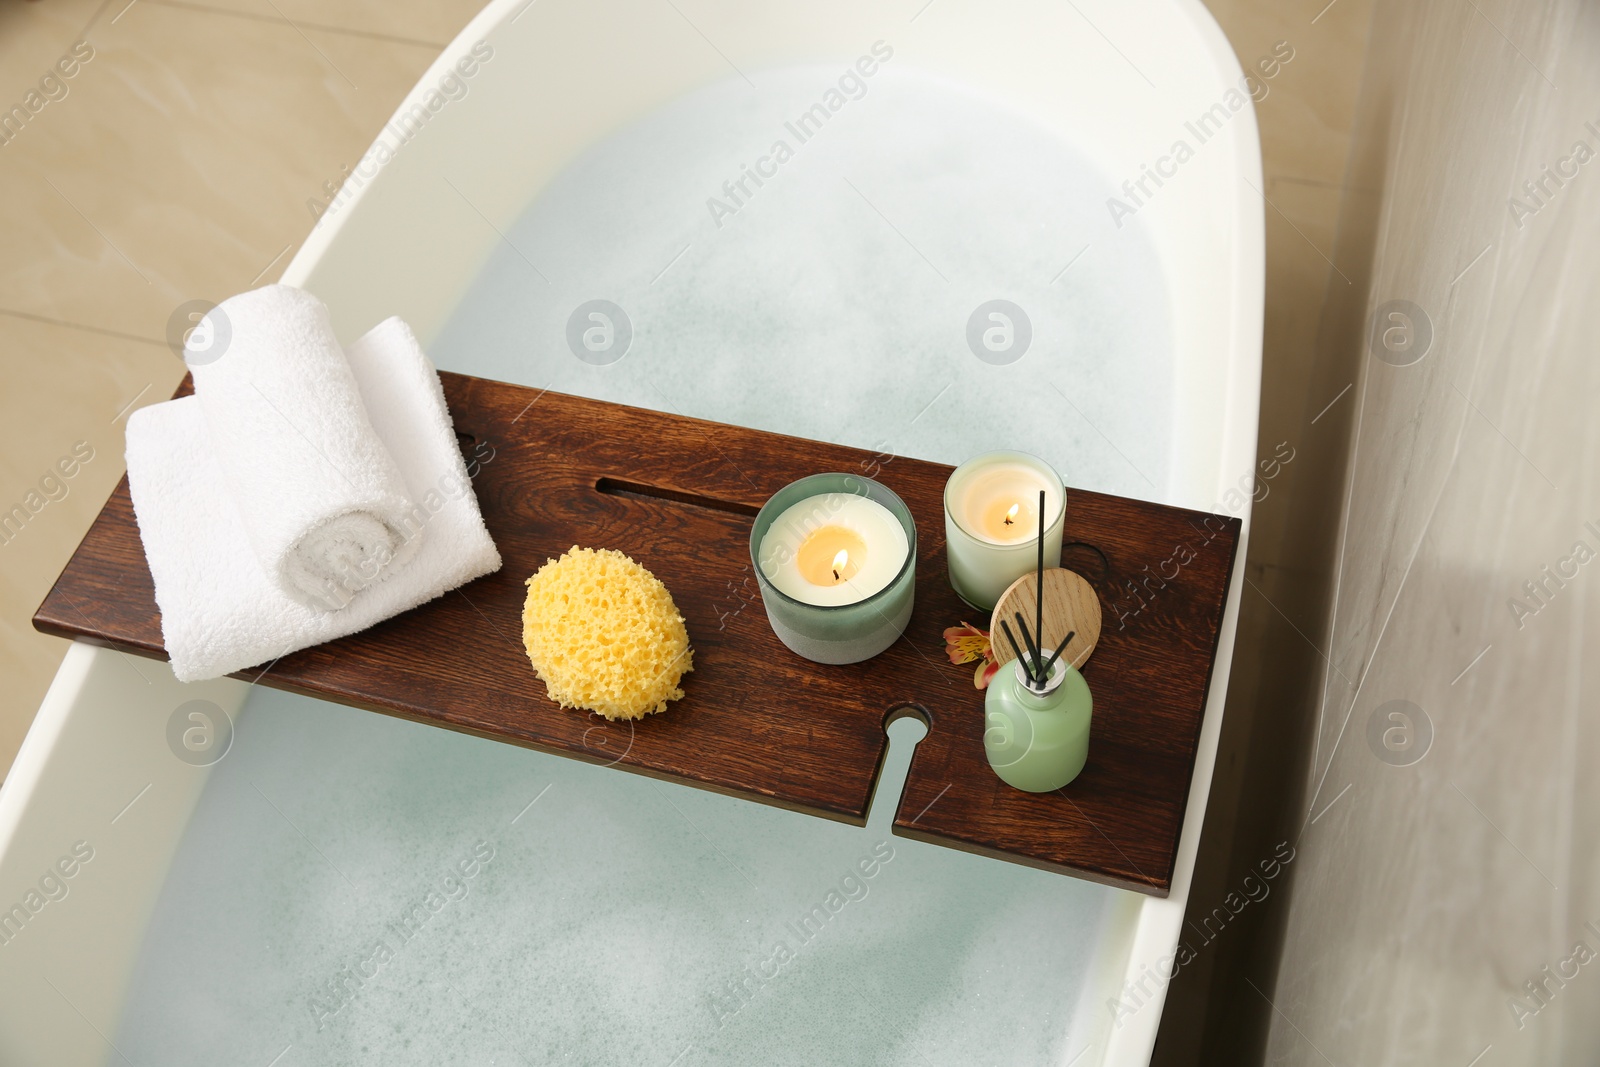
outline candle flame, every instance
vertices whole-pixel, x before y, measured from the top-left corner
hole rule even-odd
[[[849,558],[847,550],[841,549],[836,554],[833,560],[832,567],[833,575],[836,581],[841,579],[841,571],[847,567]]]
[[[1013,504],[1007,512],[1003,521],[1005,525],[1012,525],[1015,521],[1019,512],[1020,504]]]

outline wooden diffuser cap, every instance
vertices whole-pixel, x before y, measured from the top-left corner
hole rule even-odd
[[[1102,611],[1095,589],[1079,574],[1061,567],[1043,571],[1044,586],[1042,610],[1044,635],[1040,643],[1046,658],[1069,631],[1077,633],[1062,653],[1061,659],[1079,669],[1097,647],[1102,625]],[[1007,588],[997,603],[990,620],[991,644],[997,662],[1003,665],[1017,658],[999,625],[1001,619],[1006,619],[1021,644],[1024,640],[1015,623],[1014,614],[1020,613],[1031,631],[1035,623],[1038,573],[1030,571]]]

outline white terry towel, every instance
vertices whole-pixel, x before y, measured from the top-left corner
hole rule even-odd
[[[344,608],[355,592],[381,579],[389,568],[402,565],[417,550],[421,536],[404,524],[414,508],[399,470],[373,429],[349,364],[335,337],[325,305],[311,293],[290,286],[271,285],[229,298],[210,313],[214,332],[226,328],[232,335],[220,359],[192,366],[196,395],[208,429],[211,451],[230,488],[249,542],[264,570],[291,598],[329,610]]]
[[[349,368],[376,437],[392,458],[406,496],[416,503],[406,520],[424,529],[411,558],[392,564],[385,578],[358,592],[341,611],[325,611],[292,598],[260,565],[245,524],[246,508],[235,499],[235,484],[223,471],[198,395],[143,408],[128,418],[126,455],[131,494],[162,617],[163,640],[176,677],[185,682],[215,677],[270,662],[287,653],[363,630],[501,567],[501,559],[483,523],[434,368],[403,321],[390,319],[376,327],[347,350]],[[230,359],[239,334],[234,320],[234,340],[219,361]]]

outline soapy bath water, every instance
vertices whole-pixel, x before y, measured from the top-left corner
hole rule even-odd
[[[187,831],[151,923],[114,1045],[137,1064],[661,1064],[1064,1064],[1104,1037],[1110,1016],[1087,992],[1119,970],[1136,904],[1128,893],[897,837],[887,830],[917,726],[898,723],[869,826],[854,827],[256,687]],[[1073,485],[1158,498],[1168,473],[1170,349],[1160,264],[1135,220],[1119,232],[1104,224],[1104,180],[1078,152],[995,104],[889,64],[803,145],[784,127],[836,82],[834,67],[770,71],[706,88],[600,141],[541,192],[490,258],[430,352],[447,369],[953,463],[985,448],[1024,447],[1052,461]],[[1023,307],[1034,334],[1027,354],[1007,366],[981,362],[967,346],[967,317],[995,297]],[[566,328],[574,308],[600,298],[623,308],[633,331],[625,356],[570,351]],[[705,202],[787,135],[794,154],[717,227]],[[607,727],[620,749],[629,727]]]
[[[261,688],[241,715],[232,750],[215,769],[157,907],[115,1045],[135,1063],[182,1067],[226,1063],[300,1065],[396,1064],[919,1065],[988,1063],[999,1049],[1007,1064],[1062,1064],[1104,1034],[1105,1004],[1084,1002],[1095,954],[1130,915],[1126,893],[891,836],[892,795],[863,829]],[[883,775],[898,787],[911,744],[897,735]]]
[[[841,68],[827,65],[761,72],[754,90],[738,78],[703,89],[600,141],[554,179],[506,234],[430,351],[442,368],[954,465],[988,448],[1017,448],[1050,460],[1070,486],[1162,500],[1171,464],[1172,350],[1163,269],[1139,215],[1114,228],[1104,205],[1114,190],[1089,158],[1020,115],[942,80],[896,68],[892,59],[802,144],[794,121],[836,84]],[[616,363],[590,363],[574,356],[566,334],[575,311],[594,300],[608,300],[625,312],[633,335]],[[968,321],[981,304],[1006,299],[1026,314],[1032,339],[1014,363],[984,363],[968,344]],[[982,338],[1004,346],[1006,325],[980,315],[979,347],[997,361],[1020,351],[1021,321],[1012,322],[1010,350],[990,353]],[[605,342],[604,325],[580,314],[594,344]],[[614,333],[610,351],[583,352],[594,361],[614,358],[622,342]],[[724,182],[743,203],[731,216],[707,203],[733,204]],[[778,140],[793,152],[781,166],[773,156]],[[756,186],[745,169],[775,172]],[[485,225],[458,202],[465,224]]]

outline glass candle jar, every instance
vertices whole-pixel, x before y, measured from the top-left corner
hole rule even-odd
[[[772,496],[758,513],[751,532],[750,549],[769,623],[777,636],[789,649],[814,662],[833,664],[855,663],[876,656],[897,641],[910,619],[915,593],[916,528],[909,509],[895,493],[876,481],[851,474],[817,474],[793,482]]]
[[[996,774],[1009,785],[1030,792],[1047,792],[1064,787],[1077,777],[1086,763],[1092,711],[1092,695],[1080,672],[1059,658],[1042,687],[1029,682],[1020,660],[1014,660],[998,671],[986,691],[984,744],[988,762]]]
[[[984,611],[991,611],[1009,585],[1038,566],[1039,492],[1045,492],[1045,568],[1057,567],[1060,563],[1065,511],[1065,491],[1059,475],[1045,461],[1023,452],[994,451],[975,456],[956,469],[947,482],[944,498],[948,571],[952,587],[963,600]]]

